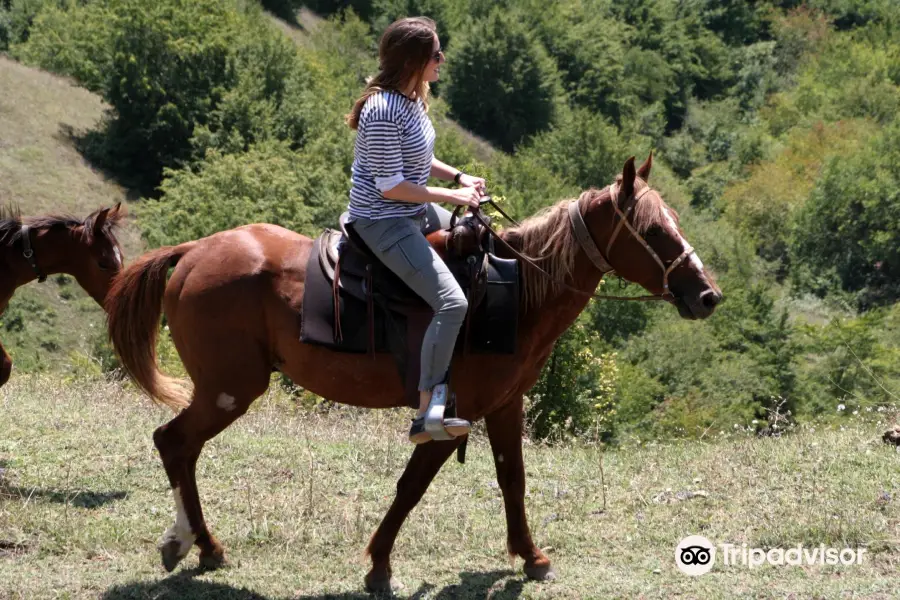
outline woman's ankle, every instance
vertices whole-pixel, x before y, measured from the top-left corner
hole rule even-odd
[[[416,414],[416,418],[424,416],[425,412],[426,412],[432,396],[432,390],[420,390],[419,395],[419,405],[418,410]]]

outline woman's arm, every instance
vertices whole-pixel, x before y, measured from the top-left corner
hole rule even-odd
[[[458,170],[450,166],[434,157],[433,156],[430,175],[435,178],[448,181],[454,181],[454,178]]]
[[[451,204],[477,207],[479,202],[480,194],[477,188],[467,187],[456,189],[451,189],[435,187],[428,187],[417,185],[408,181],[402,181],[393,187],[381,193],[386,199],[413,203],[446,202]]]
[[[486,189],[484,179],[479,177],[474,177],[461,172],[434,157],[433,156],[430,174],[433,177],[449,181],[456,181],[456,174],[460,174],[458,182],[462,187],[474,187],[483,195]]]

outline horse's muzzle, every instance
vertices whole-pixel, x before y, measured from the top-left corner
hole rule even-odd
[[[688,298],[683,297],[678,299],[676,305],[681,317],[689,319],[704,319],[712,315],[716,307],[723,298],[721,292],[712,288],[708,288],[696,296]]]

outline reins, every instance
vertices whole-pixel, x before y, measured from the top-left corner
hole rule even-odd
[[[660,300],[671,301],[675,299],[668,286],[668,275],[695,250],[689,245],[676,260],[667,268],[657,254],[627,220],[627,216],[617,205],[615,196],[616,186],[613,184],[609,186],[611,201],[620,220],[607,246],[607,257],[623,224],[646,249],[663,270],[663,287],[664,291],[662,295],[622,296],[599,294],[578,289],[558,279],[536,264],[533,259],[524,255],[514,248],[494,230],[479,209],[473,209],[472,214],[490,233],[501,245],[521,261],[537,271],[556,285],[575,293],[594,299],[626,301],[655,301]],[[601,277],[615,271],[597,247],[581,216],[580,198],[572,201],[569,206],[569,217],[576,239],[589,258],[601,273]],[[481,205],[489,204],[505,218],[516,226],[521,225],[499,207],[488,195],[482,200]],[[645,193],[652,188],[647,187],[636,200],[633,194],[626,202],[628,212]],[[462,207],[457,207],[451,219],[451,226],[455,222]]]

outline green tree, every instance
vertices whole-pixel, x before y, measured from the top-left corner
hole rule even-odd
[[[900,298],[900,165],[900,122],[896,122],[875,138],[871,144],[847,155],[833,158],[826,163],[808,201],[801,210],[792,246],[792,260],[804,266],[794,274],[794,280],[800,289],[826,293],[834,280],[845,290],[856,294],[861,308],[895,302]]]
[[[284,142],[269,142],[249,149],[245,154],[223,154],[213,151],[193,170],[169,171],[160,188],[163,196],[158,200],[147,200],[136,208],[144,239],[153,247],[174,244],[204,237],[223,230],[251,223],[273,223],[310,236],[317,235],[323,227],[334,226],[340,213],[346,206],[349,183],[341,169],[323,160],[322,154],[315,151],[304,153],[292,152]]]
[[[467,31],[460,35],[448,60],[449,83],[445,95],[451,107],[453,115],[465,126],[509,151],[529,136],[550,126],[554,119],[560,96],[560,86],[555,65],[543,47],[516,17],[506,12],[495,10],[484,20],[476,23]]]
[[[538,439],[555,440],[571,435],[591,434],[608,440],[614,433],[615,406],[614,397],[618,372],[614,353],[597,354],[591,347],[598,344],[598,338],[581,322],[577,322],[557,341],[550,358],[544,368],[538,381],[528,394],[529,400],[526,417],[532,435]]]

